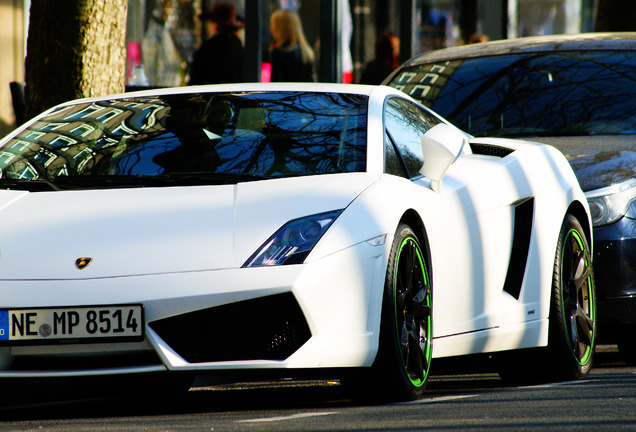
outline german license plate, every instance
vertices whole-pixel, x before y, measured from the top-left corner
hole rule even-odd
[[[0,345],[53,344],[62,344],[85,343],[97,341],[128,341],[143,340],[144,328],[143,305],[114,305],[108,306],[53,308],[18,309],[0,310]]]

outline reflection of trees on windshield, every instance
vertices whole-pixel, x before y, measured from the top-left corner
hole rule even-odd
[[[636,133],[636,106],[633,102],[636,95],[636,52],[588,52],[543,53],[488,57],[455,62],[451,71],[433,84],[434,90],[422,94],[423,102],[461,128],[477,136],[526,136]],[[415,89],[418,79],[442,65],[425,65],[406,72],[411,74],[403,90],[408,93]]]
[[[265,177],[293,176],[337,172],[364,171],[366,163],[366,99],[361,96],[317,93],[276,93],[254,92],[256,93],[176,95],[148,98],[134,98],[75,105],[56,111],[31,126],[0,149],[0,166],[2,177],[18,179],[54,178],[61,175],[112,176],[156,176],[172,173],[216,173],[249,174]]]
[[[85,103],[63,107],[31,125],[16,137],[5,144],[0,151],[0,174],[2,178],[27,179],[45,178],[50,179],[60,175],[75,175],[88,171],[103,158],[109,158],[114,153],[128,147],[127,142],[134,137],[143,138],[154,134],[158,125],[157,119],[166,113],[165,107],[156,97],[136,100],[126,100]]]
[[[232,115],[223,131],[223,137],[216,147],[220,157],[219,171],[249,173],[267,177],[289,176],[322,173],[360,171],[364,169],[366,146],[365,132],[366,128],[366,101],[354,96],[334,94],[300,93],[275,93],[268,95],[240,96],[225,99],[233,106]]]

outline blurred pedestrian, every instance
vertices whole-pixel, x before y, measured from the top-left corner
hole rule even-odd
[[[380,84],[399,64],[399,38],[392,32],[389,31],[381,33],[376,40],[375,47],[375,58],[365,65],[361,74],[360,83],[376,85]]]
[[[290,10],[280,10],[273,13],[270,20],[270,28],[274,41],[271,48],[271,82],[308,82],[315,81],[315,73],[314,69],[315,58],[314,53],[307,41],[303,32],[301,21],[296,13]]]
[[[204,42],[194,54],[190,69],[189,85],[225,83],[235,83],[244,81],[244,48],[236,33],[245,26],[237,17],[236,10],[233,5],[226,3],[218,3],[210,11],[206,11],[200,14],[199,18],[205,24],[211,37]]]

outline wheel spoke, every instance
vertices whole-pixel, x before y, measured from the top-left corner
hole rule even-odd
[[[583,343],[588,346],[592,346],[592,334],[594,327],[594,323],[582,308],[578,308],[575,317],[579,335],[578,339]]]
[[[421,328],[419,324],[414,321],[412,315],[407,315],[402,327],[401,338],[400,336],[401,351],[407,373],[411,379],[420,380],[424,378],[424,366],[426,363],[423,352],[419,343],[419,335]]]
[[[420,380],[424,380],[424,367],[425,365],[424,356],[418,341],[410,337],[408,345],[407,370],[411,377]]]
[[[402,326],[401,336],[400,337],[400,341],[401,349],[403,353],[403,355],[407,355],[408,345],[409,334],[410,332],[407,326],[407,322],[404,322]]]
[[[578,349],[578,336],[577,325],[575,316],[571,315],[568,320],[570,345],[571,345],[572,349],[574,350]]]
[[[586,283],[590,275],[590,269],[586,261],[584,253],[580,250],[575,256],[574,262],[572,267],[576,269],[574,274],[572,278],[572,281],[576,287],[577,291]]]
[[[413,266],[414,255],[412,247],[405,247],[402,252],[403,256],[399,263],[399,273],[402,279],[403,285],[406,289],[412,285],[414,264]]]
[[[430,317],[432,313],[432,309],[427,303],[427,298],[431,288],[427,285],[418,291],[418,292],[413,298],[413,314],[415,318],[419,321],[424,321]]]
[[[402,287],[398,286],[399,287],[396,287],[395,299],[396,311],[404,313],[406,307],[405,300],[404,290]]]
[[[427,332],[428,328],[428,321],[422,321],[420,331],[420,338],[419,342],[420,348],[420,352],[424,353],[431,342],[429,339]],[[429,370],[429,360],[424,354],[422,357],[423,362],[424,370]]]

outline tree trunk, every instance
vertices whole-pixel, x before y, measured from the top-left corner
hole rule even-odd
[[[31,5],[27,55],[25,64],[26,86],[26,117],[30,118],[44,110],[67,100],[83,97],[100,96],[124,91],[126,55],[125,44],[127,9],[128,0],[32,0]]]

